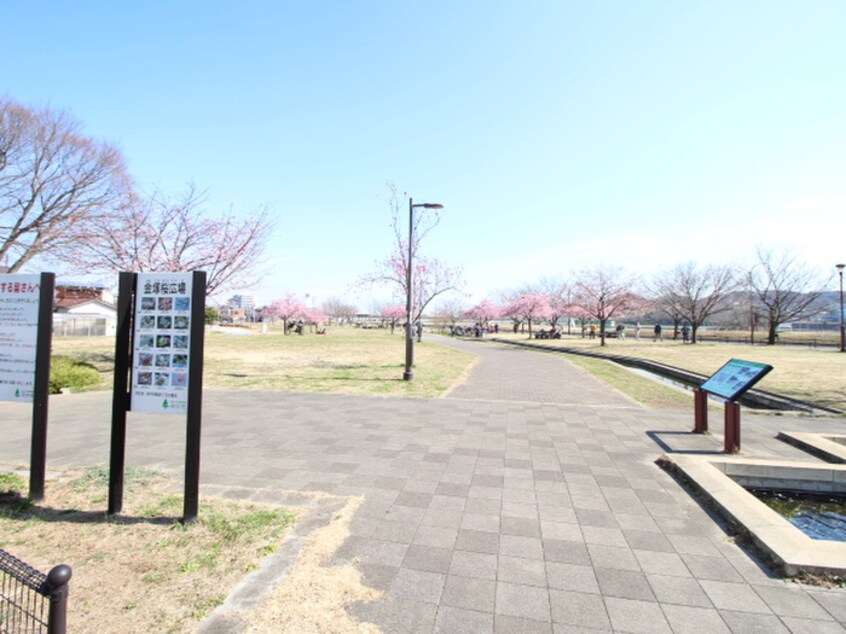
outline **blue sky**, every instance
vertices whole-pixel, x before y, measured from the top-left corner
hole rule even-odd
[[[337,294],[368,308],[369,300],[349,287],[392,247],[386,181],[391,180],[417,200],[444,203],[442,221],[423,246],[427,253],[463,268],[471,301],[493,292],[607,262],[646,274],[688,259],[706,262],[751,259],[755,244],[791,249],[826,273],[846,257],[843,244],[846,175],[846,2],[810,2],[401,2],[26,2],[5,1],[0,41],[0,93],[28,104],[70,110],[92,135],[119,145],[139,186],[176,191],[189,182],[208,189],[212,206],[248,212],[266,203],[279,222],[268,252],[273,271],[254,292],[261,303],[289,292],[311,293],[318,302]]]

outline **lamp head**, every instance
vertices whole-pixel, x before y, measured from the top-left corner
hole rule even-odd
[[[414,208],[437,209],[442,209],[444,205],[435,203],[420,203],[418,204],[412,204],[413,209]]]

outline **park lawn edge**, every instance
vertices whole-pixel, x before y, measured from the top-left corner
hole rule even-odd
[[[0,547],[44,573],[62,562],[73,568],[68,607],[69,631],[130,634],[152,632],[191,632],[216,607],[221,604],[242,578],[279,547],[297,516],[282,506],[208,497],[201,498],[198,519],[186,525],[180,521],[182,502],[169,479],[150,471],[127,468],[125,504],[121,515],[106,516],[107,470],[100,466],[66,472],[48,482],[48,497],[42,502],[32,504],[23,497],[24,479],[16,474],[0,474]]]

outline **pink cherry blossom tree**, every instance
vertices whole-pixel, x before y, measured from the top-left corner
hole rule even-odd
[[[550,310],[548,299],[544,294],[536,292],[526,292],[517,296],[503,308],[503,314],[511,317],[515,323],[527,322],[529,339],[532,337],[532,323],[539,323],[549,318]]]
[[[487,327],[488,323],[492,320],[500,316],[502,309],[489,299],[486,298],[471,308],[462,313],[463,317],[471,319],[480,324],[483,328]]]
[[[383,320],[388,321],[390,325],[391,334],[393,334],[398,320],[403,320],[406,316],[404,306],[397,304],[387,305],[382,309],[380,314]]]
[[[326,313],[321,308],[315,307],[303,307],[302,311],[300,315],[304,322],[310,326],[318,326],[326,321],[327,317]]]
[[[566,317],[567,323],[568,334],[570,334],[570,325],[574,310],[572,299],[573,294],[571,284],[558,280],[545,280],[541,282],[542,292],[546,295],[549,307],[549,313],[548,320],[551,326],[556,327],[559,320]]]
[[[274,301],[264,310],[265,314],[279,319],[283,321],[283,331],[285,335],[289,334],[288,325],[289,321],[303,316],[307,309],[300,301],[294,293],[288,293],[282,298]]]
[[[639,306],[639,298],[633,291],[637,284],[637,279],[620,268],[598,268],[583,271],[577,275],[575,283],[575,303],[591,318],[598,320],[600,325],[600,337],[601,347],[606,345],[606,324],[609,319],[620,316],[627,311],[635,309]]]

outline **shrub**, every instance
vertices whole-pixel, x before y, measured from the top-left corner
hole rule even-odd
[[[50,383],[50,394],[59,394],[63,388],[71,388],[76,389],[95,386],[100,384],[101,380],[100,374],[92,364],[80,359],[67,356],[58,355],[51,358]]]

